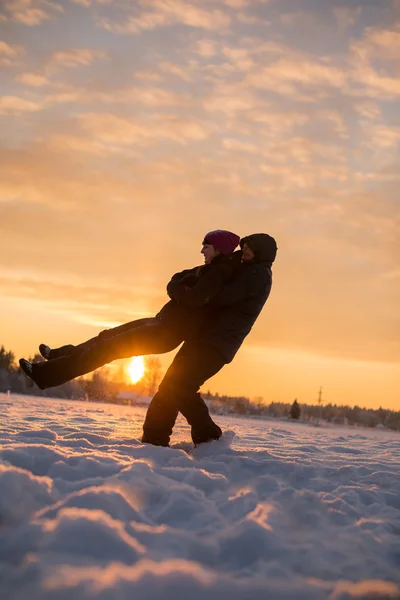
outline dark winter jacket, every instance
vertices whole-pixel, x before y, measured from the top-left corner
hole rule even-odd
[[[221,291],[225,283],[231,279],[235,272],[241,265],[241,251],[228,255],[219,255],[213,259],[212,263],[178,273],[172,277],[167,287],[167,292],[170,297],[179,304],[193,308],[197,308],[203,306],[209,302],[217,293]]]
[[[228,255],[218,255],[210,264],[195,267],[175,274],[167,285],[167,292],[171,299],[155,317],[176,330],[178,329],[184,332],[184,339],[189,339],[198,333],[199,329],[204,326],[205,319],[208,319],[208,312],[203,309],[210,301],[234,275],[240,265],[241,251]]]
[[[272,282],[271,266],[275,258],[277,249],[275,240],[266,234],[254,234],[241,239],[241,248],[245,243],[256,253],[253,261],[249,263],[242,263],[240,271],[234,279],[226,284],[220,293],[215,296],[209,303],[209,315],[200,335],[200,341],[210,344],[221,353],[227,363],[231,362],[260,313],[270,293]]]

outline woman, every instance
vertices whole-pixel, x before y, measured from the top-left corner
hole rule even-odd
[[[240,268],[241,252],[233,253],[241,238],[235,234],[225,230],[217,230],[208,233],[204,238],[201,252],[204,256],[205,265],[175,274],[167,286],[167,291],[171,299],[154,318],[141,319],[101,333],[96,337],[77,346],[68,345],[53,350],[43,344],[40,345],[40,352],[49,361],[41,363],[31,363],[24,359],[20,359],[19,363],[22,370],[42,389],[59,385],[96,369],[114,360],[139,355],[165,353],[174,349],[185,340],[194,336],[207,318],[207,304],[233,276],[236,269]]]

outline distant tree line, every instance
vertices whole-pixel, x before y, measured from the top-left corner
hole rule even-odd
[[[0,348],[0,393],[11,393],[55,398],[97,400],[114,403],[126,403],[119,398],[120,391],[128,389],[134,391],[139,395],[154,395],[162,375],[160,360],[156,357],[146,357],[146,371],[144,377],[136,384],[129,384],[123,374],[123,367],[112,374],[107,366],[97,370],[88,377],[76,379],[57,387],[41,390],[24,374],[15,360],[15,354],[11,351],[7,351],[3,345]],[[45,361],[39,353],[29,359],[30,361],[39,362]]]
[[[203,396],[208,402],[211,411],[218,414],[240,414],[248,416],[272,418],[288,418],[317,424],[322,421],[338,425],[373,427],[382,426],[394,430],[400,431],[400,412],[381,408],[377,409],[363,408],[356,406],[352,407],[330,403],[325,405],[299,404],[297,400],[292,403],[273,402],[266,404],[262,398],[251,399],[241,396],[237,397],[215,394],[208,392]]]
[[[41,390],[28,378],[25,375],[20,368],[15,362],[15,354],[11,351],[7,351],[2,345],[0,348],[0,392],[7,393],[8,390],[13,393],[47,397],[68,398],[72,398],[76,399],[85,397],[85,392],[84,388],[79,380],[75,380],[68,383],[49,390]],[[33,357],[29,357],[29,361],[43,361],[44,359],[38,354]]]
[[[16,363],[14,353],[0,346],[0,392],[57,398],[98,400],[114,403],[127,403],[119,398],[120,391],[132,390],[140,396],[153,396],[162,377],[161,364],[158,357],[146,357],[146,373],[142,380],[134,385],[128,383],[121,372],[111,375],[107,367],[100,368],[87,378],[79,378],[57,387],[41,391],[31,380],[27,378]],[[202,395],[208,402],[211,412],[218,414],[234,414],[258,417],[275,418],[288,418],[317,424],[322,421],[335,424],[370,427],[383,426],[390,429],[400,431],[400,412],[381,408],[377,409],[369,409],[356,406],[352,407],[334,404],[319,405],[299,404],[296,399],[292,404],[277,402],[266,404],[261,397],[250,399],[244,396],[231,396],[207,393]],[[39,361],[45,360],[38,354],[28,360]]]

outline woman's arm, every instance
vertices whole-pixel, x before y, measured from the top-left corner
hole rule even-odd
[[[222,264],[210,266],[207,270],[198,280],[196,284],[192,287],[187,286],[172,279],[166,288],[169,296],[183,306],[195,308],[200,307],[206,304],[221,291],[225,283],[232,273],[232,269],[228,265]]]
[[[191,287],[197,282],[199,269],[203,268],[198,266],[191,269],[184,270],[173,275],[170,281],[171,282],[181,283],[187,285]]]

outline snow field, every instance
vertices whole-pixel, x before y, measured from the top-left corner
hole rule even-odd
[[[193,448],[187,425],[180,417],[169,449],[140,444],[145,409],[0,394],[0,597],[9,600],[123,600],[127,599],[254,600],[262,598],[306,600],[384,599],[400,598],[400,436],[394,432],[333,427],[313,427],[296,423],[225,417],[215,417],[226,433],[220,441]]]

